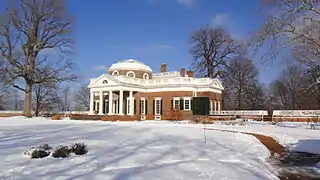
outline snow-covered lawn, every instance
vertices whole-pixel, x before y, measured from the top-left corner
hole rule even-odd
[[[277,179],[277,170],[268,163],[269,152],[257,139],[249,135],[215,131],[206,131],[206,144],[202,125],[183,124],[177,124],[165,122],[128,122],[119,123],[87,121],[52,121],[39,118],[27,119],[17,117],[15,118],[0,118],[0,179],[104,179],[111,179],[115,180],[130,179],[166,179],[170,180],[181,179],[199,180],[204,179],[226,179],[230,180],[247,179]],[[83,142],[88,145],[89,153],[83,156],[73,156],[63,159],[56,159],[49,157],[42,159],[30,159],[22,154],[26,149],[47,143],[53,145],[61,144],[68,145],[76,142]]]
[[[260,134],[265,135],[272,137],[276,140],[281,144],[291,150],[296,151],[306,152],[320,154],[320,124],[317,124],[317,130],[310,129],[310,124],[304,123],[289,122],[285,122],[279,123],[275,125],[271,125],[270,122],[256,122],[247,122],[244,126],[236,125],[235,126],[229,125],[225,125],[225,123],[219,122],[212,125],[207,126],[210,127],[225,130],[233,130],[243,132],[247,132]]]

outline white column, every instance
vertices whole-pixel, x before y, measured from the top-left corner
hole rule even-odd
[[[218,112],[220,115],[221,109],[221,103],[219,99],[218,104]]]
[[[92,115],[94,114],[94,93],[92,92],[90,92],[90,107],[89,114]]]
[[[113,95],[112,91],[109,91],[109,111],[108,115],[113,115],[113,104],[112,95]]]
[[[99,94],[100,95],[99,102],[99,113],[97,114],[102,115],[103,115],[103,103],[104,105],[103,97],[103,93],[101,90]]]
[[[133,92],[131,89],[129,93],[130,105],[130,114],[128,115],[134,115],[134,103]]]
[[[120,90],[119,95],[119,115],[124,115],[123,110],[123,90]]]

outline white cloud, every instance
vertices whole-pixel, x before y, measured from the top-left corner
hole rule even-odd
[[[195,0],[175,0],[177,3],[185,5],[192,5],[197,1]]]
[[[186,5],[190,6],[194,4],[196,4],[194,3],[198,0],[174,0],[175,2],[182,5]],[[164,0],[148,0],[146,1],[150,6],[154,6],[158,4],[156,3],[158,3]]]
[[[109,68],[103,65],[100,65],[93,68],[95,70],[100,70],[98,71],[103,70],[107,70]]]
[[[222,27],[227,28],[229,27],[231,23],[230,16],[228,13],[221,13],[216,15],[215,15],[212,20],[212,26],[215,27]]]

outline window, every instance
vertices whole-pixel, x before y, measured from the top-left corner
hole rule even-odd
[[[109,82],[106,80],[105,80],[101,83],[106,84]]]
[[[112,72],[112,75],[116,76],[119,75],[119,71],[116,70]]]
[[[180,97],[174,97],[173,100],[173,109],[178,110],[180,110]]]
[[[148,80],[149,79],[149,75],[146,73],[144,73],[143,78],[144,80]]]
[[[145,99],[143,98],[141,98],[141,102],[140,100],[141,104],[140,105],[141,111],[141,115],[145,115]]]
[[[161,98],[156,98],[155,101],[155,115],[161,115]]]
[[[130,72],[127,72],[126,76],[130,77],[135,78],[135,73],[132,71],[128,71]]]
[[[191,98],[189,97],[185,97],[184,100],[184,110],[191,110]]]
[[[160,113],[160,104],[161,106],[160,102],[161,104],[160,100],[156,100],[156,114],[159,115]]]

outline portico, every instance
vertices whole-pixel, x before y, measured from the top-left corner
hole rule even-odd
[[[134,99],[133,93],[135,93],[131,90],[124,90],[120,89],[122,90],[110,90],[108,91],[104,90],[94,91],[94,90],[90,92],[90,109],[89,114],[93,115],[94,114],[103,115],[134,115]]]
[[[91,79],[88,87],[90,90],[90,106],[89,115],[118,115],[123,116],[127,115],[139,118],[133,116],[140,116],[140,120],[149,119],[159,120],[169,118],[177,111],[183,116],[186,117],[192,116],[193,112],[205,114],[215,114],[221,110],[221,95],[223,88],[221,83],[218,79],[206,78],[195,78],[192,71],[185,72],[184,68],[180,68],[180,72],[176,71],[167,72],[166,64],[161,64],[161,73],[152,73],[152,69],[143,63],[135,60],[130,59],[128,60],[122,60],[115,63],[110,66],[107,73]],[[193,106],[194,101],[197,105]]]

